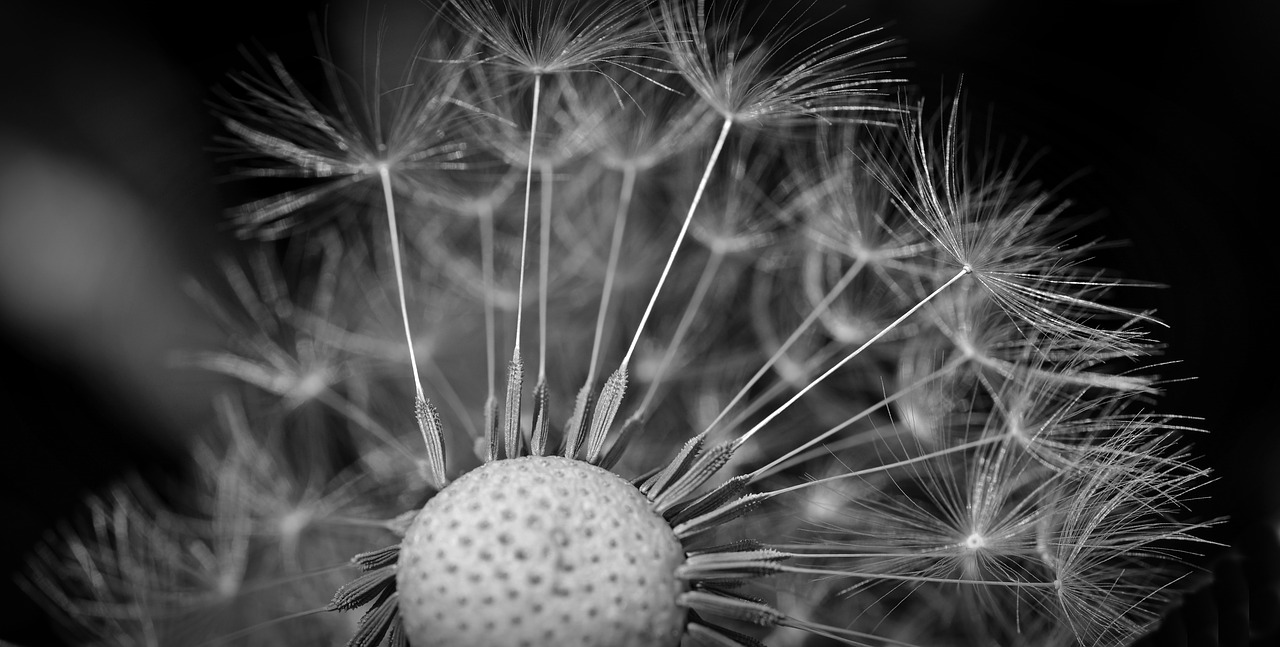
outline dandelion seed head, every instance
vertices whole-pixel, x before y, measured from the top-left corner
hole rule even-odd
[[[401,546],[396,581],[407,638],[414,644],[449,646],[574,644],[610,647],[677,644],[686,619],[676,600],[685,587],[674,575],[685,554],[670,527],[636,488],[609,471],[564,457],[526,457],[487,463],[449,485],[419,512]]]
[[[1153,391],[1151,379],[1111,370],[1152,350],[1141,329],[1149,316],[1110,306],[1108,289],[1120,284],[1079,266],[1089,248],[1064,239],[1067,205],[1004,164],[966,149],[955,109],[939,135],[918,110],[883,106],[887,39],[850,24],[828,38],[786,19],[744,30],[744,12],[713,1],[450,0],[442,7],[456,31],[430,30],[396,86],[350,78],[326,61],[327,93],[306,93],[275,58],[267,72],[241,78],[222,113],[247,178],[295,179],[294,189],[231,210],[232,225],[258,238],[288,237],[223,267],[224,284],[191,290],[218,328],[218,341],[181,362],[236,380],[247,409],[216,395],[214,435],[191,450],[198,469],[188,510],[170,510],[164,496],[94,509],[92,533],[68,533],[39,554],[32,585],[95,644],[307,644],[340,636],[349,646],[626,645],[889,644],[1113,644],[1131,639],[1152,623],[1185,549],[1196,527],[1177,521],[1181,503],[1203,476],[1173,444],[1175,424],[1125,407]],[[537,383],[525,383],[525,350],[538,348]],[[902,115],[900,129],[881,129],[888,113]],[[505,392],[496,374],[511,349]]]

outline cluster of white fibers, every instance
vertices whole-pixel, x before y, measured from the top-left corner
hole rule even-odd
[[[1070,242],[1068,205],[1024,177],[1023,170],[968,150],[960,104],[926,111],[896,74],[890,38],[874,26],[814,27],[787,13],[772,30],[754,26],[739,8],[695,0],[573,2],[455,0],[421,11],[427,27],[413,52],[351,72],[324,60],[325,87],[306,88],[272,55],[227,83],[218,111],[236,175],[271,193],[229,211],[246,251],[223,262],[223,281],[187,287],[208,312],[214,342],[179,353],[176,365],[219,375],[209,428],[192,451],[195,477],[172,492],[126,482],[91,501],[86,524],[58,532],[34,554],[26,586],[62,618],[72,640],[95,645],[775,645],[1112,645],[1129,643],[1153,624],[1197,541],[1182,508],[1205,479],[1179,439],[1182,423],[1147,411],[1158,384],[1142,370],[1154,349],[1151,315],[1112,304],[1116,279],[1082,264],[1090,245]]]

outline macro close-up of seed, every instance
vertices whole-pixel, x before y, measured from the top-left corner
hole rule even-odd
[[[159,39],[189,56],[147,68],[149,41],[124,39],[91,58],[107,30],[88,16],[57,37],[67,55],[15,80],[48,91],[47,107],[16,103],[3,114],[0,320],[25,390],[12,391],[10,581],[0,645],[461,647],[1042,646],[1265,645],[1274,637],[1280,593],[1280,511],[1263,380],[1246,380],[1240,366],[1266,358],[1222,349],[1262,334],[1260,287],[1238,279],[1255,259],[1230,251],[1199,206],[1205,194],[1250,219],[1248,181],[1244,156],[1201,154],[1179,136],[1228,152],[1252,145],[1157,114],[1171,70],[1159,38],[1068,56],[1081,24],[1109,35],[1106,20],[984,3],[783,3],[699,0],[425,0],[283,5],[256,22],[210,17],[209,35]],[[1122,92],[1142,61],[1153,68],[1122,117],[1122,100],[1063,90],[1073,79]],[[1187,34],[1195,12],[1170,10],[1150,33]],[[1115,25],[1146,25],[1148,2],[1115,11]],[[178,125],[180,97],[198,98],[200,128]],[[1243,14],[1226,12],[1203,31],[1220,40]],[[1240,128],[1269,104],[1241,102]],[[182,78],[176,60],[199,61],[200,74]],[[54,14],[31,9],[31,24],[56,24]],[[150,168],[149,182],[118,181]]]

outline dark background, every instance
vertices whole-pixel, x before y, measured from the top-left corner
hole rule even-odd
[[[967,106],[976,126],[1043,152],[1030,173],[1073,198],[1076,214],[1096,215],[1081,235],[1128,241],[1127,246],[1100,252],[1096,264],[1167,288],[1121,294],[1125,306],[1154,308],[1171,327],[1156,334],[1175,363],[1160,370],[1169,380],[1159,411],[1202,417],[1196,448],[1219,477],[1200,513],[1233,517],[1213,538],[1239,547],[1219,561],[1256,579],[1222,575],[1216,601],[1194,600],[1152,644],[1212,644],[1213,614],[1222,616],[1222,644],[1236,644],[1245,634],[1224,587],[1253,588],[1254,624],[1275,623],[1275,613],[1264,619],[1262,574],[1271,568],[1280,500],[1280,386],[1274,313],[1280,240],[1273,236],[1280,105],[1273,93],[1280,75],[1280,2],[1064,1],[851,0],[834,21],[869,18],[902,39],[913,66],[905,70],[931,106],[953,93],[963,73]],[[242,44],[303,59],[315,51],[311,16],[324,16],[323,2],[146,3],[124,0],[107,4],[54,2],[6,7],[0,17],[0,169],[28,169],[39,163],[67,164],[130,196],[150,240],[171,251],[131,270],[155,275],[157,267],[198,272],[226,238],[215,226],[221,195],[208,145],[217,128],[206,110],[211,88],[230,70],[243,69]],[[122,343],[118,337],[94,337],[102,327],[87,318],[66,331],[28,324],[0,312],[0,580],[0,638],[31,646],[55,643],[45,622],[6,579],[46,527],[70,512],[83,493],[132,465],[162,471],[174,462],[177,442],[198,403],[148,406],[154,383],[119,378],[84,347]]]

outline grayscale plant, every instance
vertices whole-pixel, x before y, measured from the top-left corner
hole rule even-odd
[[[765,33],[744,27],[741,8],[703,1],[452,0],[443,4],[395,83],[324,65],[329,87],[305,90],[279,60],[233,80],[218,111],[241,178],[283,179],[279,192],[230,209],[248,252],[222,262],[226,285],[189,286],[210,315],[215,343],[178,353],[175,363],[220,376],[208,431],[192,450],[196,476],[179,494],[128,481],[90,500],[87,525],[56,531],[34,555],[24,585],[62,619],[69,637],[86,644],[119,646],[345,644],[351,647],[883,645],[1125,645],[1152,626],[1202,541],[1185,505],[1208,479],[1179,438],[1187,423],[1151,412],[1154,315],[1115,305],[1116,288],[1132,286],[1084,263],[1091,247],[1068,240],[1069,204],[1028,180],[1020,167],[969,150],[961,105],[921,106],[896,74],[888,31],[859,24],[823,38],[821,24],[797,24]],[[525,385],[522,347],[538,351],[535,384]],[[505,389],[499,391],[499,363],[509,348]]]

